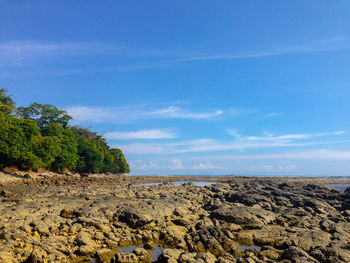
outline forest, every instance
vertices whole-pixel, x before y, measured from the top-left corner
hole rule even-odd
[[[120,149],[110,147],[103,136],[86,128],[78,126],[70,126],[69,121],[73,119],[67,112],[49,104],[32,103],[27,107],[17,107],[11,96],[8,95],[6,89],[0,89],[0,169],[10,166],[14,166],[22,170],[31,170],[35,171],[42,168],[52,171],[60,172],[68,169],[69,171],[83,173],[130,173],[129,166],[124,155]]]

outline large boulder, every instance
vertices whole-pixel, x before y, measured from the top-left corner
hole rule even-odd
[[[267,224],[272,222],[276,219],[276,215],[274,213],[260,208],[256,208],[244,206],[233,206],[228,208],[220,208],[212,211],[210,216],[215,219],[222,220],[229,223],[234,223],[242,226],[246,228],[260,228]]]
[[[115,216],[118,220],[127,224],[132,228],[137,228],[147,224],[149,221],[146,216],[145,216],[139,211],[135,209],[129,208],[127,209],[121,209],[116,212]]]

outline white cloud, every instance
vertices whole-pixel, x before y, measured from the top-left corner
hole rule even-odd
[[[155,163],[152,161],[143,162],[142,160],[138,159],[137,160],[131,161],[129,163],[131,170],[158,170],[159,168],[159,166]]]
[[[98,42],[59,42],[53,43],[33,41],[22,41],[0,42],[0,67],[4,68],[9,67],[21,67],[30,74],[60,75],[83,74],[91,74],[99,72],[111,72],[129,70],[143,70],[149,68],[159,68],[172,66],[188,62],[218,60],[229,60],[258,58],[290,54],[321,52],[330,52],[340,50],[346,50],[350,49],[349,40],[347,36],[307,42],[302,44],[252,51],[239,52],[222,47],[218,50],[227,50],[220,53],[216,53],[212,50],[200,50],[196,48],[185,49],[182,47],[176,50],[146,50],[124,45],[118,43]],[[76,56],[83,56],[87,59],[102,56],[110,58],[111,60],[110,66],[91,64],[92,65],[77,66],[73,61]],[[116,58],[124,58],[126,57],[133,61],[129,64],[115,64]],[[69,63],[65,63],[63,67],[59,67],[57,61],[61,61],[64,59],[70,61],[73,67],[69,68]],[[7,74],[9,78],[18,75]],[[51,63],[53,67],[50,69],[47,65]],[[2,75],[5,77],[7,72],[4,74],[2,69]],[[193,46],[199,45],[195,43]]]
[[[149,129],[151,130],[141,130],[130,132],[123,131],[119,132],[112,132],[106,133],[105,132],[104,137],[108,139],[124,140],[137,139],[169,139],[176,138],[176,134],[169,130]]]
[[[222,155],[202,157],[201,158],[215,159],[222,160],[252,160],[275,159],[285,159],[298,160],[296,159],[305,160],[350,160],[350,151],[331,150],[321,149],[316,150],[307,150],[291,152],[275,154],[250,155]]]
[[[180,170],[185,168],[183,164],[182,165],[182,161],[178,158],[171,160],[171,164],[168,168],[168,169],[173,170]]]
[[[143,154],[147,155],[166,154],[164,145],[158,144],[135,143],[130,143],[132,144],[121,145],[117,145],[118,148],[122,149],[125,154]]]
[[[221,115],[225,112],[222,110],[216,110],[209,112],[193,112],[185,110],[180,107],[176,106],[169,106],[164,108],[160,108],[156,109],[144,106],[139,106],[119,108],[115,107],[97,107],[77,106],[67,107],[66,110],[73,118],[75,123],[93,122],[98,123],[108,122],[117,123],[122,123],[129,122],[134,120],[157,119],[210,119]]]
[[[258,165],[246,166],[241,170],[244,170],[254,172],[288,172],[295,171],[297,167],[294,164],[280,165],[262,164],[264,165]]]
[[[265,131],[264,136],[248,136],[244,137],[240,135],[237,131],[233,129],[229,129],[227,132],[231,135],[240,140],[241,141],[260,141],[281,142],[289,142],[293,140],[310,139],[319,137],[332,136],[342,135],[346,133],[344,131],[326,132],[322,133],[304,134],[289,134],[278,136],[274,136],[270,133],[266,132]]]
[[[282,113],[276,112],[271,112],[273,113],[269,113],[262,116],[263,117],[269,118],[278,117],[282,116]]]
[[[339,136],[345,133],[343,132],[330,132],[310,134],[290,134],[278,136],[271,136],[269,133],[262,137],[251,136],[243,137],[236,132],[231,130],[231,135],[235,136],[235,140],[229,141],[222,141],[214,140],[209,138],[205,139],[199,139],[183,141],[160,143],[134,143],[122,145],[117,145],[128,154],[176,154],[183,153],[206,152],[235,151],[244,151],[249,149],[268,148],[295,147],[301,147],[334,143],[339,143],[335,140],[331,141],[332,140],[317,139],[320,138],[330,136]]]
[[[218,60],[231,60],[242,59],[257,58],[290,54],[308,53],[319,52],[326,52],[342,50],[346,50],[350,49],[349,41],[349,37],[338,37],[336,38],[332,38],[304,43],[305,44],[294,45],[278,48],[273,48],[264,50],[236,53],[230,52],[219,54],[208,53],[204,54],[204,51],[202,55],[184,57],[171,60],[171,62],[186,62],[195,61]]]
[[[205,162],[203,163],[199,163],[192,166],[192,169],[195,170],[209,170],[218,169],[222,169],[224,168],[220,166],[216,166],[209,162]]]

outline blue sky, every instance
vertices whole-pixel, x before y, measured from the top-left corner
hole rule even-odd
[[[249,175],[350,175],[350,1],[344,1],[102,1],[12,1],[0,0],[0,86],[8,90],[20,107],[32,102],[49,103],[66,110],[75,118],[73,124],[89,127],[105,136],[111,145],[124,151],[134,174],[226,174]]]

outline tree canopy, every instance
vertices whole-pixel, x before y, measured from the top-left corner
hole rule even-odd
[[[21,169],[32,169],[45,168],[57,171],[61,171],[64,169],[81,172],[128,173],[130,172],[129,166],[121,150],[114,148],[111,149],[103,136],[86,128],[75,126],[68,126],[68,122],[72,119],[66,111],[57,109],[54,105],[33,103],[28,107],[19,107],[16,111],[18,116],[9,116],[15,111],[14,103],[10,97],[6,95],[6,90],[0,89],[0,105],[8,105],[7,109],[4,106],[0,112],[0,168],[7,166],[16,166]]]
[[[25,119],[31,119],[36,121],[40,129],[45,128],[48,124],[53,123],[57,123],[64,128],[68,127],[67,126],[69,121],[73,118],[68,115],[66,111],[57,109],[55,106],[48,104],[33,103],[27,107],[21,107],[17,108],[17,115]]]
[[[15,103],[10,96],[6,95],[6,91],[7,92],[5,89],[0,89],[0,111],[7,115],[9,115],[13,113],[15,109]]]

